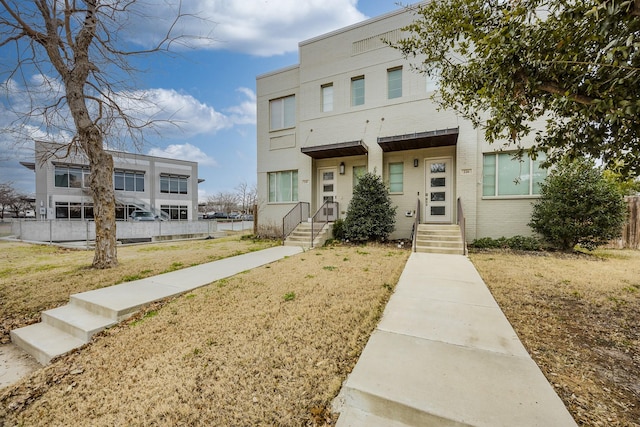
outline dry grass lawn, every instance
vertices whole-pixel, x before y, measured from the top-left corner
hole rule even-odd
[[[351,369],[375,326],[406,262],[409,251],[377,246],[361,247],[332,247],[317,249],[216,282],[177,298],[149,308],[138,316],[97,336],[90,345],[56,361],[14,385],[0,391],[0,425],[40,425],[54,426],[205,425],[233,426],[264,425],[322,425],[332,418],[327,408]],[[163,258],[163,250],[153,251],[149,251],[165,261],[165,267],[181,259],[174,252]],[[70,264],[67,253],[57,253],[57,260],[43,263]],[[49,277],[63,279],[64,273],[49,270]],[[98,271],[82,270],[87,279]],[[149,261],[141,264],[139,268],[150,269]],[[122,265],[127,265],[125,258],[121,252]]]
[[[9,331],[39,321],[41,311],[66,304],[71,294],[82,292],[155,275],[231,256],[266,248],[279,243],[274,241],[263,241],[241,240],[240,236],[217,239],[158,243],[150,245],[132,245],[118,248],[119,267],[106,270],[95,270],[90,268],[93,257],[93,251],[74,250],[52,246],[29,245],[18,242],[0,241],[0,344],[10,342]]]
[[[640,426],[640,251],[607,251],[597,251],[594,255],[534,254],[516,254],[504,252],[474,253],[470,257],[530,354],[540,367],[579,425],[592,426]]]

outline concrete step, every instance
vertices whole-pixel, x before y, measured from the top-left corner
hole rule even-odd
[[[11,341],[34,357],[37,361],[43,365],[47,364],[54,358],[65,354],[87,343],[86,342],[55,327],[44,323],[38,323],[10,331]]]
[[[360,409],[349,407],[343,407],[340,412],[340,416],[336,424],[336,427],[359,427],[363,426],[372,427],[412,427],[409,425],[395,420],[391,420],[387,418],[377,416],[373,414],[359,410]]]
[[[462,243],[460,239],[456,240],[444,240],[422,239],[417,239],[415,243],[419,246],[433,247],[454,248],[462,248]]]
[[[421,232],[416,235],[417,239],[428,239],[449,240],[461,240],[461,236],[460,233],[442,234],[425,232]]]
[[[440,247],[422,246],[416,246],[416,252],[427,253],[440,254],[444,254],[459,255],[463,254],[463,248],[444,248]]]
[[[69,304],[64,306],[42,312],[42,322],[59,329],[86,342],[90,340],[93,335],[111,326],[115,325],[117,321],[113,319],[98,315],[76,305]]]

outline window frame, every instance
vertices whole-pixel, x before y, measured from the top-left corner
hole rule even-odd
[[[351,106],[354,107],[360,106],[365,104],[365,94],[366,96],[365,87],[365,78],[364,74],[359,76],[353,77],[351,79]],[[361,90],[361,94],[357,93]],[[361,87],[359,86],[361,83]]]
[[[403,77],[403,66],[399,66],[387,69],[387,98],[391,100],[403,97],[402,83]]]
[[[321,85],[321,112],[332,112],[334,108],[334,87],[333,82]]]
[[[269,127],[270,131],[275,131],[285,129],[294,128],[296,125],[296,111],[295,94],[269,100]],[[288,117],[288,113],[293,117]],[[294,104],[291,107],[290,103]]]
[[[160,174],[159,178],[160,188],[160,194],[172,194],[189,195],[189,186],[188,182],[189,180],[189,176],[169,174]]]
[[[389,162],[388,166],[389,186],[389,194],[402,194],[404,191],[404,162]],[[398,174],[398,172],[393,172],[392,169],[395,166],[399,166],[401,170]],[[393,176],[398,177],[399,175],[400,179],[399,182],[392,179]],[[399,184],[400,188],[394,188],[393,186]]]
[[[287,203],[295,203],[299,201],[298,186],[298,170],[285,170],[281,171],[273,171],[267,173],[268,203],[272,204]],[[289,180],[289,188],[283,194],[279,191],[284,183],[280,180],[285,179],[285,174],[290,174],[288,178]],[[285,194],[290,195],[289,199],[284,198]],[[271,180],[275,178],[275,182]]]
[[[490,152],[488,153],[483,153],[482,188],[482,199],[511,199],[534,198],[540,197],[540,188],[539,184],[544,181],[548,174],[548,170],[539,165],[547,159],[544,153],[538,153],[535,160],[530,157],[528,153],[524,153],[522,160],[514,157],[517,152]],[[509,191],[521,184],[527,191],[519,194],[511,191]],[[519,162],[521,165],[514,165],[513,163],[503,164],[507,158],[509,162]],[[516,167],[519,168],[518,175],[514,177],[513,173]],[[526,181],[526,184],[522,184],[518,179]]]

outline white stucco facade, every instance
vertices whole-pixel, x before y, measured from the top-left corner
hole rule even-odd
[[[432,98],[437,82],[429,81],[425,75],[415,72],[399,51],[387,46],[383,40],[395,41],[403,36],[401,29],[411,22],[414,15],[403,9],[299,43],[300,64],[257,76],[257,157],[258,195],[260,202],[259,225],[277,227],[286,213],[299,202],[310,202],[312,215],[327,198],[339,202],[340,217],[344,218],[353,190],[355,172],[364,169],[382,176],[384,182],[391,185],[391,200],[397,206],[396,231],[391,235],[391,239],[408,238],[411,234],[417,202],[421,205],[421,222],[456,223],[456,202],[459,198],[465,211],[467,240],[488,236],[493,237],[531,234],[528,224],[534,193],[514,195],[483,194],[483,168],[485,157],[506,147],[487,144],[480,130],[454,112],[439,110]],[[283,186],[290,177],[296,181],[290,195]],[[532,178],[525,170],[518,179],[527,184]]]

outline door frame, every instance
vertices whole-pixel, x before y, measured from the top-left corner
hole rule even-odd
[[[337,201],[338,166],[327,166],[317,168],[317,205],[315,211],[316,211],[325,203],[324,197],[327,192],[324,191],[324,181],[323,172],[333,172],[333,191],[331,192],[333,197],[333,201]],[[313,214],[314,212],[310,213]]]
[[[424,223],[429,223],[452,224],[454,220],[453,203],[455,187],[453,181],[454,177],[453,170],[454,170],[453,163],[454,161],[452,156],[439,156],[437,157],[429,157],[424,159],[424,197],[421,202],[424,209],[424,213],[423,217]],[[446,181],[444,189],[445,193],[445,200],[444,204],[446,213],[441,219],[430,215],[429,211],[431,204],[431,193],[429,183],[431,176],[429,162],[443,161],[447,162],[448,166],[444,172]]]

